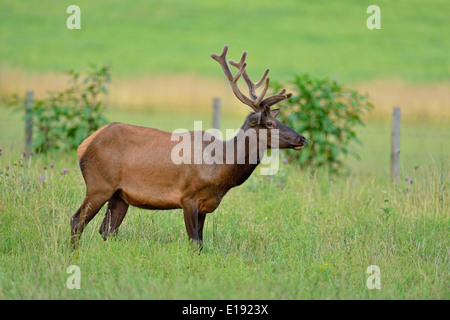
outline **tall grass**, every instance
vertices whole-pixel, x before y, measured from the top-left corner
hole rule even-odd
[[[104,210],[87,226],[79,250],[73,251],[69,245],[69,220],[84,196],[80,175],[73,167],[65,176],[57,166],[38,176],[43,162],[32,158],[24,167],[15,167],[1,174],[1,241],[0,298],[72,298],[95,299],[103,298],[212,299],[275,299],[334,298],[441,299],[448,298],[448,225],[449,221],[447,181],[449,177],[448,169],[429,168],[423,178],[415,180],[413,185],[377,185],[373,179],[360,179],[353,176],[331,180],[321,173],[300,172],[294,165],[285,167],[290,177],[284,187],[256,175],[240,188],[230,192],[216,212],[208,216],[205,228],[205,247],[201,255],[187,242],[181,211],[157,212],[131,209],[117,237],[104,242],[97,232]],[[371,291],[366,288],[366,267],[377,264],[381,269],[382,289]],[[66,287],[67,267],[74,264],[82,268],[81,290],[70,290]]]
[[[448,299],[449,227],[448,183],[450,177],[448,156],[438,143],[429,145],[430,161],[409,157],[402,158],[402,175],[408,175],[408,182],[401,177],[399,185],[392,185],[381,155],[373,159],[374,154],[383,152],[385,145],[370,133],[390,125],[368,123],[368,127],[360,134],[364,144],[361,161],[349,164],[353,167],[349,175],[331,178],[323,171],[302,171],[294,164],[282,164],[278,174],[269,179],[256,173],[243,185],[229,192],[218,209],[207,217],[205,228],[205,247],[201,254],[188,242],[181,211],[147,211],[131,207],[116,238],[104,242],[97,232],[106,208],[103,208],[88,226],[82,237],[80,248],[75,251],[69,246],[69,220],[84,198],[84,184],[75,160],[76,154],[37,156],[25,160],[19,152],[4,146],[0,161],[0,299],[116,299],[336,299]],[[379,265],[381,272],[381,290],[369,290],[365,284],[369,275],[365,272],[369,265]],[[81,267],[81,290],[69,290],[66,284],[70,264]],[[141,115],[128,113],[115,115],[133,123],[152,122]],[[167,128],[187,121],[178,115],[163,123],[155,114],[158,124]],[[426,143],[426,137],[419,138],[408,143]],[[429,130],[433,125],[424,126],[423,130]]]

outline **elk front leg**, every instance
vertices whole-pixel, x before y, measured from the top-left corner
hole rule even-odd
[[[198,226],[197,231],[198,229],[198,235],[200,243],[201,247],[203,243],[203,228],[206,216],[206,213],[198,213]]]
[[[185,222],[186,230],[188,234],[190,240],[195,242],[197,245],[200,244],[200,241],[198,229],[199,224],[198,217],[198,209],[195,203],[190,201],[186,201],[183,205],[184,220]]]

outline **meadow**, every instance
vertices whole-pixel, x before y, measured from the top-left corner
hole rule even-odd
[[[448,0],[422,1],[418,0],[378,1],[382,11],[382,30],[372,31],[366,28],[368,2],[356,0],[335,2],[320,0],[312,1],[152,1],[136,0],[131,4],[121,1],[75,1],[82,11],[82,29],[77,31],[66,29],[68,3],[45,0],[20,1],[3,0],[0,7],[0,299],[449,299],[449,242],[450,120]],[[192,129],[194,120],[203,120],[205,130],[211,124],[211,102],[213,97],[221,97],[223,103],[222,128],[239,128],[250,110],[236,101],[217,64],[208,55],[213,52],[219,53],[224,44],[230,45],[229,57],[237,60],[244,49],[248,51],[248,71],[255,79],[269,66],[272,80],[287,81],[295,74],[305,73],[337,79],[368,94],[376,107],[357,133],[363,144],[356,146],[361,159],[346,158],[348,173],[330,177],[325,170],[302,169],[295,163],[282,161],[279,173],[269,178],[256,171],[244,184],[228,193],[217,210],[206,217],[204,249],[201,253],[188,241],[181,210],[152,211],[130,208],[117,236],[104,242],[98,232],[106,207],[87,226],[77,251],[69,245],[70,219],[82,202],[85,191],[75,152],[39,154],[24,158],[24,122],[22,112],[14,113],[6,104],[14,92],[24,96],[26,90],[34,90],[36,98],[42,98],[48,90],[59,90],[67,84],[67,78],[62,72],[72,68],[82,71],[91,63],[112,65],[113,81],[105,101],[107,119],[171,131],[178,128]],[[390,117],[393,105],[402,107],[399,183],[392,184],[389,173]],[[65,283],[71,274],[66,270],[72,264],[81,268],[81,288],[70,290]],[[372,265],[380,267],[381,289],[369,290],[367,268]]]
[[[15,67],[37,72],[60,71],[85,68],[89,63],[110,63],[118,77],[154,74],[189,74],[218,77],[216,65],[209,57],[210,52],[218,51],[227,43],[230,47],[230,57],[238,57],[244,49],[249,52],[249,73],[262,73],[269,61],[273,79],[282,79],[298,73],[312,73],[319,76],[331,76],[347,82],[381,78],[397,78],[415,82],[447,81],[450,69],[447,54],[450,50],[447,32],[447,0],[436,0],[424,2],[419,0],[379,1],[382,11],[382,30],[370,31],[366,26],[368,3],[357,0],[346,0],[341,2],[288,0],[276,2],[270,0],[246,1],[187,1],[139,0],[131,4],[121,1],[76,1],[82,12],[81,30],[68,30],[66,25],[68,3],[49,0],[32,0],[25,2],[7,0],[0,3],[0,56],[3,68]]]
[[[282,164],[278,174],[268,179],[257,172],[243,185],[230,191],[216,211],[207,217],[205,228],[205,244],[201,254],[188,242],[181,211],[149,211],[131,208],[117,236],[105,242],[97,232],[106,208],[102,209],[86,228],[79,249],[73,251],[69,244],[69,220],[84,198],[84,183],[76,163],[75,153],[40,156],[24,159],[20,149],[14,148],[22,141],[20,115],[2,111],[2,130],[7,127],[16,132],[14,144],[10,145],[3,131],[0,140],[2,148],[0,190],[1,231],[0,240],[0,298],[5,299],[447,299],[449,295],[448,285],[449,165],[447,122],[430,124],[404,123],[402,139],[401,177],[398,185],[392,185],[389,176],[389,123],[372,121],[361,132],[361,161],[349,159],[350,174],[331,178],[323,171],[300,170],[296,164]],[[166,128],[187,126],[190,115],[177,114],[165,122],[153,113],[132,114],[121,111],[111,111],[108,116],[113,120]],[[369,290],[365,284],[369,276],[365,270],[371,265],[380,266],[382,290]],[[81,267],[81,289],[68,290],[66,284],[70,264]],[[240,117],[230,117],[227,121],[239,127]],[[432,141],[428,132],[432,127],[437,134]],[[200,114],[196,118],[209,120]],[[413,183],[403,180],[406,175]]]

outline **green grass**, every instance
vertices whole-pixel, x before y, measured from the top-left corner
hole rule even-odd
[[[205,227],[205,247],[200,255],[188,242],[181,211],[146,211],[131,207],[117,237],[104,242],[98,233],[105,207],[87,227],[77,251],[69,247],[70,219],[84,198],[84,186],[74,152],[22,159],[24,125],[20,115],[0,106],[0,294],[0,299],[363,299],[449,299],[449,220],[450,136],[447,119],[402,120],[399,185],[390,184],[389,174],[390,122],[382,119],[371,119],[357,132],[364,145],[358,150],[362,160],[348,159],[350,174],[331,179],[322,171],[301,170],[294,164],[281,165],[279,174],[268,180],[257,172],[243,185],[229,192],[215,213],[208,215]],[[446,82],[450,76],[448,19],[449,3],[443,0],[423,1],[416,0],[380,1],[382,29],[371,31],[366,28],[368,2],[353,0],[334,2],[321,0],[313,1],[186,1],[76,1],[82,12],[82,30],[66,29],[67,2],[44,0],[16,1],[4,0],[0,4],[0,72],[14,76],[15,71],[30,73],[62,72],[68,69],[84,70],[89,63],[111,63],[115,79],[145,75],[176,74],[223,78],[216,63],[208,57],[211,52],[219,53],[224,44],[230,45],[229,58],[238,59],[243,49],[248,51],[249,73],[256,76],[269,66],[273,79],[284,81],[303,71],[318,76],[330,76],[348,83],[379,79],[391,81],[398,78],[410,82]],[[192,130],[194,120],[204,120],[204,129],[211,124],[211,115],[179,110],[175,111],[132,112],[124,110],[109,110],[107,116],[111,120],[159,128],[170,131],[180,127]],[[378,264],[381,272],[381,290],[368,290],[366,268]],[[81,267],[81,290],[69,290],[66,286],[70,264]],[[239,128],[244,118],[225,113],[223,128]],[[414,182],[409,185],[406,176]]]
[[[359,132],[364,145],[360,150],[362,160],[349,162],[352,169],[349,175],[331,179],[322,171],[300,171],[295,164],[282,165],[280,172],[269,181],[257,172],[243,185],[229,192],[215,213],[208,215],[205,227],[205,247],[200,255],[188,242],[181,211],[149,211],[131,208],[116,238],[104,242],[98,233],[105,207],[86,228],[79,249],[73,252],[69,245],[69,220],[84,198],[84,184],[76,163],[76,153],[36,156],[27,161],[21,158],[22,122],[19,115],[0,109],[0,145],[2,152],[0,159],[0,288],[0,299],[284,299],[449,299],[449,239],[448,234],[449,220],[448,183],[450,177],[447,123],[402,123],[401,179],[396,187],[389,182],[389,122],[371,122]],[[135,113],[114,110],[108,115],[110,119],[168,129],[192,126],[192,119],[203,119],[204,115],[175,114],[169,119],[161,113]],[[65,272],[71,264],[81,267],[81,290],[70,290],[65,286],[69,275]],[[368,290],[366,268],[371,265],[379,265],[381,273],[381,290]],[[239,126],[243,120],[230,117],[227,121],[229,126]],[[412,185],[403,180],[405,174],[414,181]],[[68,169],[67,175],[61,174],[64,168]]]
[[[224,44],[230,44],[229,58],[238,59],[243,50],[248,50],[249,74],[259,74],[267,67],[271,68],[274,79],[285,80],[296,74],[306,72],[321,76],[331,76],[346,81],[399,78],[414,82],[445,81],[449,79],[450,67],[448,56],[450,49],[447,12],[450,8],[448,1],[442,0],[422,1],[418,0],[378,1],[381,11],[381,30],[368,30],[366,26],[368,2],[353,0],[334,2],[321,0],[313,1],[279,1],[265,0],[238,2],[222,1],[135,1],[131,4],[121,1],[76,1],[81,9],[81,30],[67,30],[66,25],[68,3],[48,0],[35,0],[23,2],[5,0],[0,3],[0,58],[3,67],[17,67],[32,71],[44,72],[52,70],[63,71],[73,68],[81,70],[91,63],[111,63],[116,76],[171,73],[183,74],[187,73],[219,77],[216,63],[209,58],[210,53],[220,51]]]

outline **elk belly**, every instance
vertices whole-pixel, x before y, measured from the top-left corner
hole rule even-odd
[[[180,195],[176,192],[173,191],[169,193],[153,192],[148,192],[148,190],[142,190],[138,191],[134,190],[128,190],[124,189],[126,190],[121,190],[121,196],[127,204],[144,209],[161,210],[172,209],[176,209],[181,208],[179,201]]]

